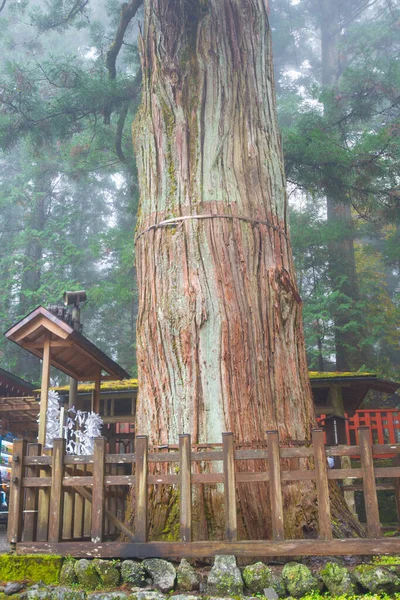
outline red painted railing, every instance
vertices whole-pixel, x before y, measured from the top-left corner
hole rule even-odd
[[[359,445],[357,428],[361,426],[369,426],[374,444],[396,444],[400,442],[400,409],[371,409],[356,411],[355,415],[346,421],[346,436],[348,445],[354,444]]]
[[[346,445],[359,445],[358,432],[358,428],[364,426],[369,427],[371,435],[371,442],[374,444],[396,444],[400,443],[400,409],[370,409],[366,410],[359,410],[351,417],[346,416],[345,426],[346,428]],[[319,425],[325,419],[325,415],[319,415],[317,419]]]

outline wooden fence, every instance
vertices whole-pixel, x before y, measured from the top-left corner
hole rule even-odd
[[[149,450],[146,436],[136,436],[135,454],[106,454],[106,439],[95,439],[93,456],[66,456],[64,439],[55,440],[52,456],[42,456],[38,444],[27,445],[23,439],[14,443],[14,450],[8,535],[9,542],[16,545],[17,553],[53,552],[63,555],[113,557],[207,557],[219,554],[233,554],[247,556],[338,555],[400,553],[400,538],[382,538],[377,497],[377,478],[393,478],[396,483],[396,496],[399,500],[400,466],[374,467],[374,460],[389,453],[400,454],[400,445],[372,445],[369,428],[361,427],[358,432],[359,445],[353,446],[324,447],[324,431],[318,429],[312,430],[312,441],[286,448],[280,445],[277,432],[267,432],[266,442],[255,447],[235,447],[233,435],[226,432],[219,448],[192,446],[189,435],[180,435],[178,447]],[[332,539],[332,529],[329,492],[329,481],[346,479],[362,480],[367,520],[365,539]],[[268,481],[273,535],[271,540],[237,541],[236,489],[241,483]],[[284,540],[284,511],[282,499],[282,486],[291,481],[314,482],[318,503],[319,539]],[[194,484],[223,484],[225,499],[225,541],[192,541],[192,488]],[[162,484],[173,485],[179,487],[180,517],[180,542],[148,542],[148,487]],[[116,497],[110,492],[128,488],[135,485],[135,530],[134,535],[116,514]],[[360,468],[328,469],[327,456],[360,456]],[[193,472],[192,465],[195,461],[223,463],[220,472]],[[308,467],[298,468],[288,470],[282,469],[281,459],[308,459]],[[263,460],[264,470],[240,471],[242,461]],[[170,463],[164,474],[151,474],[150,463]],[[112,529],[124,534],[129,542],[108,541]],[[122,467],[130,472],[118,473],[115,468]],[[66,535],[65,520],[69,526]]]

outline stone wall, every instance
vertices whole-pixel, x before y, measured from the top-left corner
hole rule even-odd
[[[239,568],[235,556],[217,556],[212,567],[195,567],[183,558],[179,564],[160,559],[130,560],[76,559],[56,557],[2,555],[0,559],[0,581],[4,583],[0,588],[0,600],[170,600],[215,600],[219,599],[250,600],[277,600],[281,598],[303,598],[309,595],[315,600],[322,594],[329,593],[325,598],[359,598],[368,593],[375,595],[373,599],[400,597],[400,557],[383,557],[381,565],[377,559],[369,563],[346,565],[343,558],[313,566],[290,561],[284,565],[269,565],[259,562]]]

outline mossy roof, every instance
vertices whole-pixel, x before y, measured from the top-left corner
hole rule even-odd
[[[339,379],[343,378],[356,377],[377,377],[377,374],[373,372],[359,372],[361,371],[353,372],[327,372],[313,371],[309,371],[309,375],[310,379],[326,379],[330,378],[334,379],[335,378]]]
[[[370,372],[331,372],[309,371],[309,376],[311,381],[323,379],[336,380],[334,379],[340,380],[344,378],[360,379],[364,378],[371,379],[371,378],[376,379],[377,377],[376,373]],[[124,379],[126,380],[114,381],[103,381],[101,384],[101,391],[119,391],[138,390],[138,379]],[[94,383],[78,384],[78,392],[82,393],[91,392],[94,388]],[[50,388],[60,392],[69,392],[69,385]]]
[[[123,391],[136,390],[138,387],[138,379],[124,379],[126,380],[112,381],[105,381],[101,382],[101,391]],[[90,383],[78,384],[78,392],[81,393],[90,392],[94,390],[94,383]],[[53,390],[59,392],[69,392],[69,384],[64,386],[59,386],[51,388]],[[35,391],[40,392],[40,389]]]

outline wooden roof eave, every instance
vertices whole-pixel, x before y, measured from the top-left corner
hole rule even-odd
[[[105,376],[115,379],[122,379],[129,378],[129,374],[102,351],[80,333],[40,305],[33,311],[4,333],[7,338],[41,359],[43,358],[44,346],[46,334],[51,336],[50,349],[56,350],[50,353],[51,365],[57,368],[78,381],[92,381],[98,378],[99,372],[104,371],[108,374]]]

